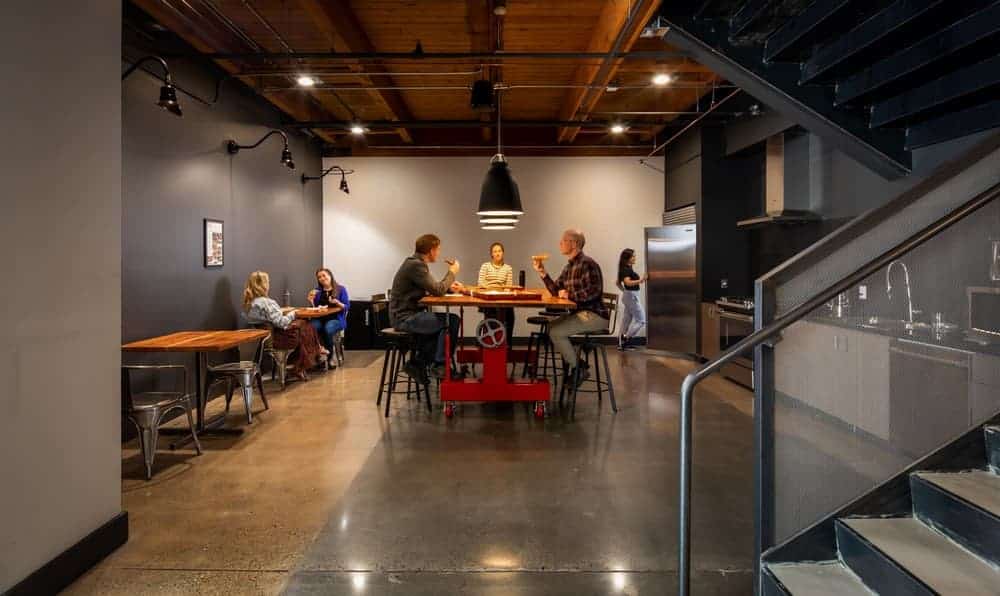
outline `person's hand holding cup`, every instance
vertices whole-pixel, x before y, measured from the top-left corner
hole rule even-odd
[[[565,289],[560,289],[558,293],[558,297],[562,299],[568,299],[569,297],[568,291]]]
[[[318,292],[316,289],[313,289],[308,292],[307,297],[307,301],[311,304],[315,303],[314,302],[315,296],[316,296]]]
[[[457,275],[460,270],[460,262],[456,259],[447,259],[446,262],[448,265],[449,270],[453,275]]]

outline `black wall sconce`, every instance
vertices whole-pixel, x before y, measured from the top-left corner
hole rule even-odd
[[[354,173],[354,169],[345,170],[339,166],[335,165],[323,171],[319,176],[307,176],[304,172],[301,177],[302,184],[306,184],[309,180],[320,180],[334,171],[339,171],[341,178],[339,189],[346,194],[350,194],[350,191],[346,180],[346,176]]]
[[[159,100],[156,104],[179,117],[182,117],[182,111],[177,100],[176,90],[173,84],[169,68],[165,60],[159,56],[151,55],[142,58],[136,62],[122,74],[121,80],[124,80],[134,72],[144,63],[148,61],[156,61],[160,63],[166,76],[162,79],[165,85],[161,86]]]
[[[294,170],[295,166],[288,145],[288,137],[283,131],[277,130],[272,130],[255,143],[251,145],[240,145],[234,140],[228,140],[227,145],[227,150],[229,154],[234,155],[238,153],[241,149],[253,149],[259,146],[269,137],[276,134],[280,135],[283,139],[284,143],[284,147],[281,154],[281,163],[288,168]]]

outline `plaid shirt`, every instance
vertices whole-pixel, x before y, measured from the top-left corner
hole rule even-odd
[[[603,293],[603,276],[599,265],[591,258],[581,252],[567,263],[557,280],[553,281],[547,273],[543,280],[547,288],[553,295],[557,295],[560,290],[565,289],[568,293],[568,298],[577,304],[577,310],[588,310],[604,318],[609,318],[609,312],[602,299]]]

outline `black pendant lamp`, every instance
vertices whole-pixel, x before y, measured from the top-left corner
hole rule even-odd
[[[502,152],[501,127],[501,111],[500,96],[498,92],[497,97],[497,112],[498,116],[497,129],[497,153],[491,160],[491,164],[482,185],[479,206],[477,211],[484,229],[513,229],[513,224],[505,223],[503,228],[492,227],[492,223],[484,220],[499,217],[515,219],[523,214],[518,187],[511,174],[507,161]]]

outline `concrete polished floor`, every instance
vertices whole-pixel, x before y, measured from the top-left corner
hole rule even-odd
[[[259,413],[242,437],[204,437],[205,455],[160,449],[152,482],[143,481],[141,459],[131,443],[123,453],[123,508],[130,513],[130,542],[70,587],[68,594],[625,594],[671,594],[676,582],[677,424],[679,382],[693,363],[641,353],[610,353],[620,412],[613,416],[606,401],[599,409],[593,396],[581,396],[575,423],[556,416],[539,422],[517,404],[466,405],[449,421],[438,406],[431,415],[411,400],[394,399],[392,417],[384,419],[374,404],[381,354],[349,351],[346,367],[270,393],[271,410]],[[722,379],[713,377],[701,385],[696,406],[693,533],[694,587],[697,594],[746,594],[752,592],[752,421],[750,393]],[[234,404],[229,425],[243,426],[242,409]]]

